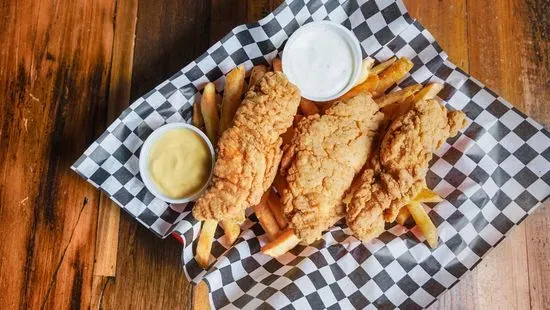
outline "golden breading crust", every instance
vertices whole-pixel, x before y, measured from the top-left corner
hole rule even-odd
[[[282,196],[285,216],[289,219],[290,225],[301,240],[302,244],[309,244],[321,237],[322,231],[327,229],[343,216],[344,209],[341,200],[346,191],[350,186],[354,177],[360,170],[368,158],[373,136],[375,135],[383,118],[382,114],[378,113],[378,106],[372,99],[370,94],[364,93],[345,101],[338,103],[327,110],[323,116],[315,115],[303,119],[298,123],[295,134],[283,156],[281,172],[288,182],[288,189],[283,191]]]
[[[466,124],[464,113],[456,111],[449,112],[435,100],[415,102],[410,109],[392,122],[383,138],[379,151],[379,155],[375,156],[363,172],[358,186],[354,188],[351,201],[347,208],[347,223],[357,237],[366,242],[378,236],[384,229],[384,222],[394,222],[400,208],[417,195],[425,185],[425,178],[433,152],[441,146],[447,138],[455,136],[459,129],[463,128]]]
[[[220,221],[225,220],[241,223],[244,219],[244,209],[259,203],[262,195],[272,183],[282,156],[280,135],[291,126],[301,98],[299,89],[288,81],[282,73],[266,73],[262,79],[246,93],[245,97],[235,116],[233,125],[222,134],[217,147],[217,160],[211,185],[197,201],[193,210],[193,214],[198,220],[213,219]]]

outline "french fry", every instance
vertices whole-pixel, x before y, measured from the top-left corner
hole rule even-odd
[[[296,125],[305,117],[302,115],[298,114],[294,116],[293,125],[294,127],[298,126]]]
[[[431,83],[427,85],[414,96],[412,102],[416,102],[422,100],[432,99],[436,97],[438,93],[442,90],[444,86],[442,84],[438,83]]]
[[[416,84],[407,87],[401,90],[394,92],[388,94],[376,99],[376,101],[380,108],[383,108],[390,105],[399,103],[403,103],[408,97],[413,95],[422,89],[422,85]]]
[[[436,248],[438,244],[438,237],[437,230],[435,226],[429,217],[420,203],[416,201],[412,201],[412,202],[406,205],[413,218],[416,223],[419,227],[431,248]]]
[[[420,203],[435,203],[440,202],[443,200],[437,193],[425,187],[416,195],[412,201]],[[408,209],[409,208],[404,207],[400,209],[400,210],[396,219],[396,223],[403,225],[407,221],[411,214]]]
[[[288,187],[287,181],[284,178],[280,173],[277,173],[274,179],[273,184],[273,185],[279,194],[280,196],[284,190]]]
[[[200,106],[204,121],[207,135],[213,144],[216,145],[218,139],[219,127],[219,119],[218,108],[216,102],[216,96],[215,87],[213,83],[208,83],[204,88],[202,99]]]
[[[221,225],[223,229],[225,234],[226,240],[229,244],[233,244],[236,240],[240,234],[240,227],[241,226],[236,223],[229,221],[221,221]]]
[[[281,135],[281,137],[283,141],[283,145],[289,144],[294,135],[294,126],[293,128],[292,126],[288,128],[286,132]]]
[[[435,203],[443,201],[443,200],[438,194],[431,190],[427,188],[423,188],[421,192],[414,198],[414,200],[423,203]]]
[[[401,79],[412,69],[414,65],[409,59],[405,58],[400,58],[392,64],[386,69],[380,72],[379,76],[380,80],[376,92],[379,95],[383,94],[387,89]]]
[[[399,211],[397,218],[396,217],[396,222],[401,225],[404,225],[409,218],[410,217],[410,213],[407,207],[402,207]]]
[[[260,223],[266,233],[269,240],[273,240],[279,235],[280,231],[279,225],[270,210],[267,204],[267,200],[268,198],[269,192],[266,192],[262,197],[261,202],[257,205],[253,207],[254,212]]]
[[[303,115],[307,116],[312,115],[319,114],[319,109],[316,104],[312,101],[302,97],[299,106],[300,110],[302,111]]]
[[[224,131],[231,126],[234,116],[241,102],[241,98],[244,86],[244,81],[246,72],[244,66],[240,65],[232,70],[226,77],[226,82],[223,96],[222,101],[222,105],[220,123],[219,127],[220,135]]]
[[[293,228],[288,228],[282,232],[276,239],[272,241],[261,249],[261,252],[266,255],[273,257],[277,257],[282,255],[286,253],[295,247],[299,243],[299,239],[294,232]]]
[[[360,74],[357,79],[355,86],[360,84],[362,83],[368,78],[370,71],[374,64],[374,59],[369,57],[368,57],[363,60],[363,61],[361,65],[361,70]]]
[[[197,262],[200,266],[204,268],[208,267],[211,249],[214,236],[218,222],[214,220],[205,220],[202,224],[201,230],[196,250],[196,254],[195,258]]]
[[[277,58],[274,58],[272,63],[273,71],[276,72],[282,72],[282,62],[280,58],[276,57]]]
[[[379,84],[379,79],[378,75],[370,75],[364,82],[354,87],[349,91],[345,94],[338,98],[332,101],[333,102],[345,100],[353,97],[357,95],[362,92],[368,92],[373,93],[377,88]]]
[[[392,65],[397,59],[396,57],[393,57],[375,66],[370,70],[370,74],[379,74],[386,69]]]
[[[200,102],[196,102],[193,106],[193,111],[192,122],[193,126],[194,126],[201,129],[204,127],[204,120],[202,116],[200,104]]]
[[[318,108],[319,106],[320,112],[321,114],[325,114],[326,111],[335,105],[335,103],[333,102],[322,102],[324,103],[319,103]]]
[[[435,203],[440,202],[443,200],[438,194],[431,190],[425,187],[421,191],[418,195],[414,197],[413,201],[420,203]],[[410,212],[409,212],[408,208],[404,207],[400,209],[400,210],[398,215],[396,219],[397,223],[403,225],[407,221],[410,216]]]
[[[252,68],[250,75],[249,85],[249,89],[255,85],[263,76],[267,71],[269,69],[264,65],[257,65]]]
[[[277,222],[279,226],[279,228],[284,229],[288,226],[288,223],[285,216],[284,215],[283,211],[283,207],[281,203],[280,197],[271,190],[269,190],[269,194],[267,204],[269,207],[273,216]]]
[[[216,95],[216,105],[218,110],[218,114],[219,114],[222,108],[222,96],[220,95]]]

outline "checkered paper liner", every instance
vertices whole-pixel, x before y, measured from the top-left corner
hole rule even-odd
[[[464,274],[475,267],[486,253],[498,244],[512,228],[523,220],[550,195],[550,134],[540,125],[450,62],[430,33],[409,16],[401,0],[334,1],[316,1],[288,0],[266,17],[256,23],[238,26],[192,63],[136,101],[88,148],[72,167],[80,175],[107,194],[125,211],[161,238],[176,233],[184,244],[182,261],[185,273],[194,283],[204,280],[209,284],[211,301],[216,308],[385,308],[413,309],[426,307],[445,291],[455,285]],[[364,55],[381,61],[393,56],[408,57],[415,63],[412,72],[396,86],[394,90],[416,83],[441,82],[446,86],[439,95],[448,108],[465,111],[469,121],[469,126],[435,153],[427,178],[427,184],[446,200],[426,208],[439,233],[440,246],[433,250],[428,247],[417,227],[393,224],[377,239],[368,243],[359,242],[342,223],[325,232],[322,239],[310,246],[299,246],[276,260],[258,253],[266,238],[254,215],[249,213],[240,237],[232,247],[224,243],[223,232],[218,228],[212,251],[212,267],[206,271],[199,268],[193,256],[201,225],[191,215],[192,204],[170,205],[156,198],[146,190],[139,175],[138,158],[142,143],[152,131],[165,123],[190,121],[193,103],[200,99],[199,90],[209,81],[215,82],[218,91],[223,91],[224,75],[237,65],[244,64],[248,70],[254,65],[268,63],[283,49],[286,38],[303,23],[325,19],[335,21],[352,30],[360,41]]]

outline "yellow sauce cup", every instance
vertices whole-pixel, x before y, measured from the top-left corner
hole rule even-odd
[[[171,123],[162,126],[152,132],[143,144],[139,157],[139,169],[142,181],[146,187],[153,195],[162,200],[171,203],[186,203],[197,199],[207,187],[212,177],[215,160],[215,151],[213,146],[209,139],[201,130],[189,124],[183,123]],[[190,130],[198,136],[207,147],[210,155],[210,165],[207,178],[202,186],[197,190],[189,194],[182,197],[171,197],[165,194],[162,189],[153,177],[150,166],[152,153],[156,143],[164,137],[170,132],[179,129],[183,129]],[[187,176],[182,175],[182,179]]]

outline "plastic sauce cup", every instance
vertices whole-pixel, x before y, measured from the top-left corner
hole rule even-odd
[[[152,132],[142,146],[139,158],[139,169],[142,180],[147,188],[153,195],[162,200],[171,203],[186,203],[195,200],[202,194],[209,184],[213,174],[215,159],[215,153],[213,145],[205,134],[199,129],[189,124],[183,123],[171,123],[162,126]],[[149,159],[153,145],[167,132],[176,129],[187,129],[195,132],[206,144],[209,150],[211,157],[211,165],[208,179],[199,190],[185,197],[174,199],[163,194],[157,187],[154,181],[152,180],[149,169]]]
[[[353,87],[361,71],[362,53],[359,41],[351,31],[339,24],[328,21],[317,21],[306,24],[294,32],[288,40],[285,46],[282,57],[282,65],[283,71],[290,81],[299,87],[304,98],[315,101],[327,101],[335,99],[343,95]]]

